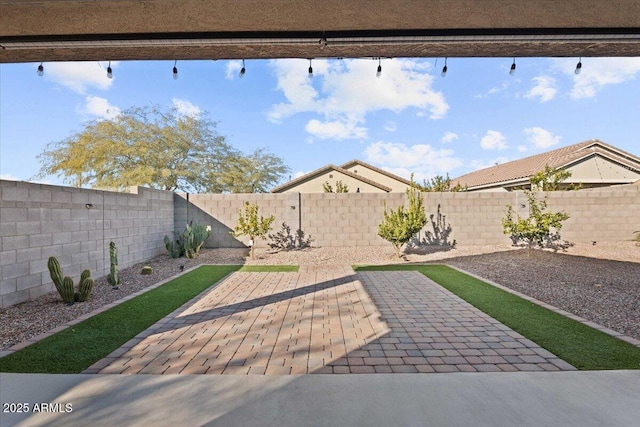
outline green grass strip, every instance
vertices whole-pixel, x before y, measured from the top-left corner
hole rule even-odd
[[[213,266],[202,266],[179,277],[157,288],[147,292],[25,348],[15,353],[0,359],[0,372],[39,373],[79,373],[112,352],[144,330],[232,272],[239,269],[240,265],[217,265]]]
[[[441,265],[386,265],[382,266],[355,266],[356,271],[413,270],[418,271],[482,311],[581,370],[640,369],[640,348],[623,341],[583,324],[523,299],[449,267]]]
[[[239,271],[244,272],[299,272],[299,266],[295,265],[243,265]]]

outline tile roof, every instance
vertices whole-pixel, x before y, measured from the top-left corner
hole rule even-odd
[[[355,179],[381,189],[389,193],[392,189],[391,188],[364,177],[356,173],[351,172],[341,167],[331,164],[330,164],[289,181],[276,187],[271,190],[272,193],[276,193],[284,191],[301,183],[312,179],[331,170],[342,173]]]
[[[487,168],[466,174],[452,180],[452,185],[460,184],[471,189],[479,187],[494,187],[501,183],[524,181],[538,172],[543,170],[547,165],[552,168],[562,168],[570,166],[579,161],[594,155],[600,155],[640,173],[640,158],[596,139],[576,144]]]
[[[359,165],[368,168],[381,174],[385,175],[402,183],[407,185],[411,185],[411,182],[399,176],[367,163],[357,159],[354,159],[340,166],[345,169],[346,169],[354,165]]]

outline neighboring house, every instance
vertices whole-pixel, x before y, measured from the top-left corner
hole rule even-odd
[[[365,193],[380,192],[403,192],[411,185],[410,181],[359,160],[353,160],[340,166],[330,164],[299,177],[272,189],[272,193],[294,192],[307,193],[324,193],[323,184],[327,182],[335,189],[338,180],[347,186],[350,193],[360,192]]]
[[[460,184],[467,187],[467,191],[509,191],[530,187],[529,178],[538,172],[543,171],[547,165],[552,168],[566,170],[571,172],[571,177],[564,181],[562,185],[581,184],[581,188],[590,188],[634,183],[640,179],[640,158],[596,139],[580,143],[521,159],[472,172],[452,180],[452,185]]]

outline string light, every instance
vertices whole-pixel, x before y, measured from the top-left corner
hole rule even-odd
[[[513,62],[510,69],[509,74],[510,75],[514,75],[516,70],[515,56],[513,59]]]
[[[43,76],[44,72],[44,70],[43,63],[39,63],[41,64],[37,67],[37,75],[39,76]]]
[[[239,78],[245,77],[244,76],[246,72],[245,64],[245,60],[243,58],[242,63],[242,68],[240,70],[239,74]]]
[[[110,60],[107,69],[107,78],[112,79],[113,77],[113,73],[110,63],[111,65]]]
[[[173,79],[176,80],[178,79],[178,73],[177,64],[177,60],[175,60],[173,68]]]
[[[445,77],[447,73],[448,69],[447,64],[447,57],[445,57],[445,64],[443,68],[441,73],[441,77]]]
[[[382,70],[381,63],[381,59],[380,57],[378,58],[379,64],[377,68],[376,77],[381,77]]]
[[[580,57],[575,69],[574,73],[577,75],[578,74],[580,74],[582,67],[581,57]]]
[[[313,77],[313,69],[311,63],[312,65],[312,59],[309,59],[309,65],[310,63],[308,70],[308,77],[311,78]]]

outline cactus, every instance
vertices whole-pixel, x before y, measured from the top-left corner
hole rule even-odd
[[[179,258],[181,254],[179,245],[177,245],[175,241],[171,240],[168,236],[165,235],[164,240],[165,246],[167,250],[169,253],[170,258],[175,259],[175,258]]]
[[[63,279],[61,288],[57,290],[62,296],[64,302],[68,305],[73,305],[75,300],[75,296],[73,280],[70,277],[66,276]]]
[[[48,268],[52,279],[58,292],[61,296],[64,302],[71,306],[75,301],[79,302],[83,302],[87,300],[93,289],[93,279],[89,276],[91,275],[90,270],[87,269],[82,272],[79,283],[79,291],[75,292],[72,278],[67,276],[63,277],[62,270],[59,261],[54,257],[50,257],[48,261]]]
[[[74,297],[77,302],[83,302],[87,300],[93,289],[94,283],[93,279],[88,275],[83,279],[82,279],[80,283],[78,292],[76,292]],[[89,272],[86,269],[85,272]],[[84,277],[84,271],[83,274]]]
[[[62,287],[63,276],[59,261],[55,257],[51,256],[48,261],[48,268],[50,273],[50,277],[51,277],[55,285],[58,290]]]
[[[121,279],[119,276],[118,270],[117,249],[115,244],[112,240],[109,245],[110,253],[110,272],[107,276],[107,281],[112,287],[112,289],[119,289],[119,285],[121,284]]]

